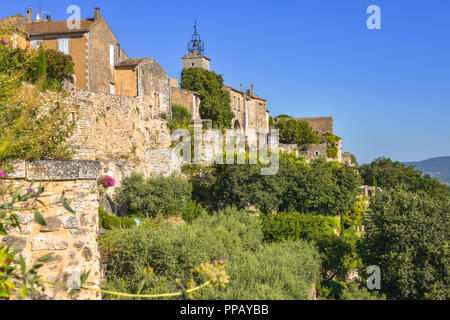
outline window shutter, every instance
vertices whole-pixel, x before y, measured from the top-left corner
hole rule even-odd
[[[114,44],[110,44],[110,65],[113,66],[115,65],[115,58],[114,56],[115,52],[115,48]]]
[[[59,38],[58,41],[58,46],[59,51],[63,53],[68,55],[69,53],[69,39],[65,37],[66,38]]]

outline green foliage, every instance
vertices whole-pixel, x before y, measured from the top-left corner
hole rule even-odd
[[[168,121],[169,128],[172,132],[178,129],[185,128],[183,129],[188,129],[189,127],[190,121],[192,117],[187,108],[181,105],[172,104],[172,119]]]
[[[50,105],[46,106],[40,96],[40,92],[34,87],[21,85],[21,81],[39,82],[42,76],[47,80],[40,84],[46,85],[48,81],[52,81],[52,74],[48,74],[53,65],[47,63],[43,54],[43,49],[30,51],[15,48],[10,44],[6,45],[0,44],[0,161],[12,159],[24,159],[31,160],[44,158],[57,159],[68,159],[71,153],[65,143],[73,129],[73,123],[67,119],[69,115],[61,101],[56,101]],[[5,30],[0,30],[0,36],[4,34]],[[37,77],[40,71],[41,76]]]
[[[356,156],[353,154],[351,154],[351,163],[355,165],[357,168],[358,166],[358,162]]]
[[[158,214],[171,215],[180,213],[186,203],[191,197],[192,187],[185,179],[173,175],[169,177],[157,176],[151,177],[144,179],[142,175],[137,173],[132,173],[129,177],[125,177],[122,181],[120,187],[115,192],[114,198],[117,203],[125,208],[130,215],[148,218],[157,216]]]
[[[274,126],[274,120],[272,116],[269,116],[269,126]]]
[[[99,207],[98,211],[99,215],[99,227],[107,230],[120,229],[126,229],[131,228],[136,226],[136,222],[133,218],[127,217],[122,217],[122,218],[115,216],[111,215],[105,211],[102,207]]]
[[[195,293],[193,298],[200,299],[305,299],[312,284],[317,280],[319,264],[318,254],[312,246],[303,242],[291,243],[279,243],[262,245],[263,236],[258,218],[251,216],[244,211],[227,208],[223,211],[211,215],[202,215],[191,223],[175,226],[168,224],[162,225],[160,230],[152,230],[137,228],[126,230],[116,230],[102,239],[102,248],[107,266],[106,277],[108,281],[106,288],[120,289],[122,291],[135,292],[139,289],[141,293],[170,292],[175,290],[174,279],[186,280],[190,276],[189,270],[203,261],[210,261],[223,258],[227,266],[227,273],[232,277],[228,286],[224,289],[213,292],[206,290]],[[145,271],[152,267],[151,279],[138,289],[139,284],[145,277]]]
[[[446,200],[437,200],[423,191],[410,192],[401,188],[383,192],[381,199],[371,204],[371,212],[364,223],[366,234],[362,241],[360,250],[365,265],[377,265],[381,268],[382,290],[389,299],[450,299],[450,276],[449,271],[450,241],[450,201]]]
[[[261,164],[253,165],[214,165],[213,170],[200,179],[194,182],[195,194],[200,197],[209,191],[210,201],[218,208],[229,206],[235,206],[240,209],[244,209],[249,205],[255,205],[260,211],[267,213],[284,211],[291,212],[313,213],[327,215],[338,215],[342,212],[348,212],[356,201],[360,191],[361,180],[354,168],[333,162],[317,161],[308,164],[301,158],[290,155],[281,154],[278,174],[271,176],[264,176],[260,174]]]
[[[344,281],[327,281],[329,282],[322,283],[318,283],[317,286],[317,291],[318,299],[321,300],[338,300],[340,297],[342,293],[347,287],[347,283]]]
[[[70,56],[53,49],[45,49],[41,46],[38,50],[30,50],[26,49],[14,48],[11,43],[6,45],[0,44],[0,74],[8,75],[11,78],[22,81],[27,81],[37,85],[45,91],[48,88],[56,91],[60,91],[62,87],[61,85],[63,81],[70,78],[74,73],[74,63]],[[0,37],[9,31],[3,28],[0,31]]]
[[[333,229],[337,229],[337,223],[335,219],[331,217],[326,217],[321,215],[303,214],[294,212],[286,213],[282,212],[277,214],[267,214],[261,216],[263,232],[265,240],[272,241],[305,239],[309,241],[318,239],[321,235],[333,235],[334,233]]]
[[[360,166],[360,172],[361,176],[364,180],[364,184],[369,185],[373,185],[373,179],[376,178],[379,187],[384,190],[393,189],[400,187],[412,192],[419,191],[423,191],[435,198],[440,199],[448,199],[450,196],[447,186],[443,185],[436,179],[428,175],[423,175],[420,170],[415,170],[414,167],[407,167],[399,162],[394,162],[390,159],[386,158],[378,158],[371,163]]]
[[[293,118],[291,116],[284,114],[280,114],[282,115],[279,115],[275,117],[276,119],[287,118]]]
[[[45,91],[47,86],[47,81],[46,77],[47,73],[47,69],[45,53],[43,46],[42,45],[39,49],[38,61],[37,66],[37,80],[40,85],[41,85],[43,90]]]
[[[321,255],[322,267],[322,278],[327,282],[336,279],[344,280],[348,272],[359,266],[361,262],[357,250],[357,243],[358,239],[356,235],[347,233],[341,236],[337,236],[334,230],[338,228],[338,222],[336,218],[321,216],[322,215],[301,214],[293,212],[294,213],[281,213],[262,216],[262,229],[264,234],[264,238],[269,241],[294,240],[300,239],[314,243],[317,247]]]
[[[210,71],[200,68],[189,68],[182,71],[180,87],[184,89],[198,92],[201,96],[200,115],[202,119],[211,119],[213,123],[214,128],[229,128],[231,125],[231,120],[235,117],[230,106],[230,100],[229,93],[223,90],[224,81],[222,76]]]
[[[252,300],[308,300],[311,298],[309,294],[313,283],[318,280],[318,271],[320,264],[320,260],[316,250],[312,245],[301,241],[286,241],[284,242],[276,242],[263,245],[261,249],[255,252],[247,251],[242,251],[232,255],[228,267],[228,271],[231,276],[230,284],[219,294],[215,295],[207,291],[202,292],[197,299]]]
[[[361,287],[357,284],[353,282],[352,282],[346,286],[342,291],[341,295],[340,296],[340,300],[386,300],[386,296],[376,291],[371,292],[366,288],[362,286]]]
[[[346,226],[360,226],[362,223],[364,217],[367,210],[367,206],[363,197],[359,197],[361,198],[356,202],[354,204],[352,208],[348,213],[343,215],[343,221]]]
[[[326,133],[324,134],[323,135],[323,139],[324,138],[327,144],[327,157],[330,158],[337,158],[338,150],[337,144],[341,139],[341,138],[331,133]]]
[[[187,201],[182,211],[182,219],[188,223],[191,223],[196,219],[201,216],[205,214],[207,214],[207,210],[201,206],[202,205],[196,203],[196,201]]]
[[[276,127],[279,131],[280,142],[281,141],[285,143],[296,144],[316,144],[320,143],[320,139],[316,132],[314,132],[310,125],[304,121],[299,121],[292,119],[284,119],[284,118],[276,122]]]
[[[38,90],[33,87],[9,87],[9,92],[1,97],[0,93],[0,162],[5,160],[14,159],[21,159],[30,160],[46,158],[47,159],[67,159],[71,156],[71,152],[66,142],[73,130],[74,122],[68,120],[69,114],[59,100],[55,102],[46,109],[43,105]],[[2,79],[0,74],[0,85],[11,86],[7,79]]]

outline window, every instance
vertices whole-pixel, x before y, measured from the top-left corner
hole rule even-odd
[[[110,44],[110,65],[113,66],[115,65],[115,46],[114,44]]]
[[[69,38],[65,37],[63,38],[59,38],[58,40],[58,44],[59,48],[58,48],[60,52],[64,52],[63,53],[68,55],[69,53]]]
[[[110,84],[110,94],[114,95],[115,93],[115,88],[114,84]]]
[[[39,49],[40,47],[43,43],[43,39],[35,39],[31,40],[31,45],[32,49]]]

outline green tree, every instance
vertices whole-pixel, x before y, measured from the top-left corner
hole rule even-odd
[[[450,299],[450,276],[449,272],[450,242],[450,201],[446,200],[436,200],[424,191],[410,192],[401,187],[383,193],[381,199],[371,204],[371,212],[364,223],[366,234],[362,241],[360,250],[365,265],[377,265],[381,268],[382,290],[390,299]]]
[[[180,177],[174,176],[167,177],[159,176],[150,177],[146,179],[140,174],[136,173],[132,173],[129,177],[125,177],[121,182],[120,187],[115,192],[114,199],[117,203],[125,208],[129,214],[147,218],[156,216],[161,213],[167,215],[180,213],[187,201],[191,199],[192,186],[184,179]]]
[[[210,71],[200,68],[189,68],[182,71],[181,80],[181,88],[198,92],[201,96],[200,115],[202,119],[212,119],[214,128],[230,128],[232,120],[235,116],[231,110],[229,93],[223,90],[224,82],[222,75],[219,75],[212,71]]]
[[[301,158],[287,154],[281,154],[278,174],[271,176],[264,176],[260,174],[261,164],[253,165],[248,164],[231,166],[227,165],[215,165],[212,170],[200,179],[194,180],[194,193],[204,198],[210,198],[209,202],[213,203],[216,208],[235,206],[240,209],[244,209],[250,205],[254,205],[263,212],[268,213],[275,211],[311,213],[327,215],[337,215],[341,213],[350,211],[357,199],[360,189],[361,181],[359,175],[349,166],[321,160],[308,164]]]
[[[295,144],[316,144],[320,143],[320,139],[316,132],[314,132],[310,125],[304,121],[299,121],[292,119],[286,119],[282,118],[276,122],[276,127],[279,131],[279,136],[281,141],[286,143]]]
[[[372,185],[375,177],[379,187],[384,190],[394,189],[400,186],[410,191],[424,191],[435,198],[448,199],[450,194],[447,187],[439,182],[440,181],[428,175],[424,175],[420,170],[416,170],[413,166],[407,167],[399,162],[395,162],[388,158],[382,158],[378,158],[371,163],[360,166],[360,173],[365,185]]]

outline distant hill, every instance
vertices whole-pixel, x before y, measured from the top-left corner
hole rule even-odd
[[[416,168],[440,180],[441,182],[450,186],[450,156],[446,157],[441,157],[433,158],[426,160],[418,162],[401,162],[405,165],[408,166],[412,165]]]

